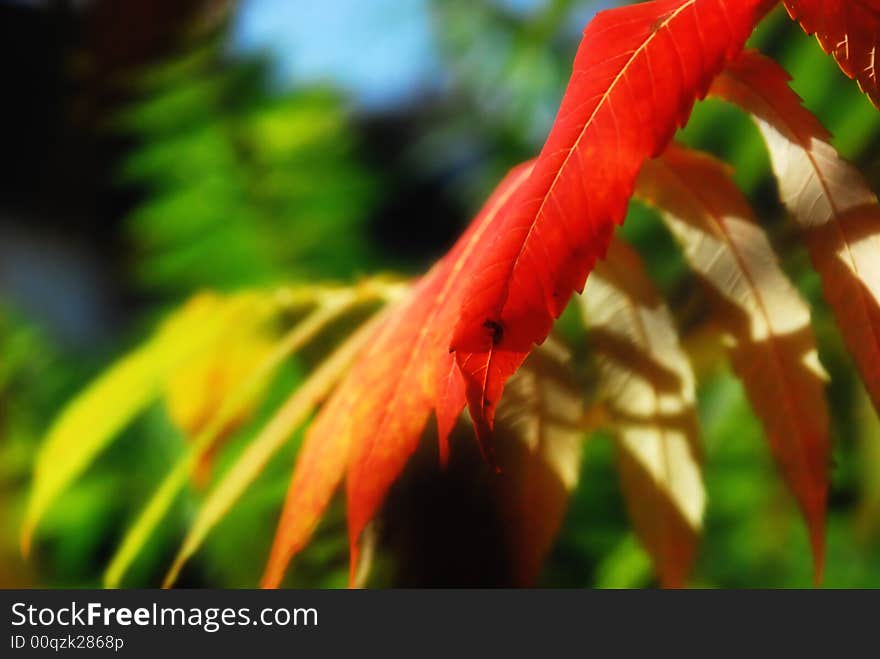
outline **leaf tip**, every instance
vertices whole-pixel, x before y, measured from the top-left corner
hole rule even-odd
[[[355,589],[359,588],[360,557],[360,547],[357,539],[352,539],[350,545],[349,581],[348,586],[349,589]]]
[[[275,566],[270,565],[266,570],[260,582],[260,589],[278,589],[282,576],[282,571]]]
[[[439,461],[442,469],[446,471],[449,461],[449,440],[448,435],[441,435],[438,439]]]
[[[824,516],[822,519],[810,524],[810,540],[813,558],[813,585],[817,588],[821,587],[824,579],[825,563],[826,553]]]
[[[161,587],[164,590],[172,588],[176,582],[182,569],[185,560],[183,556],[178,556],[174,561],[164,578]]]
[[[473,422],[478,444],[482,457],[494,473],[500,473],[500,468],[497,461],[494,448],[494,442],[493,419],[487,417],[484,409],[482,412],[476,415]]]

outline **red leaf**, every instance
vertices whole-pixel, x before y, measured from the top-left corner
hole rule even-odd
[[[615,222],[621,220],[642,160],[660,151],[688,115],[694,100],[704,94],[713,76],[740,51],[753,26],[771,4],[770,0],[658,0],[602,13],[588,26],[557,122],[531,174],[523,165],[506,179],[456,246],[419,282],[405,301],[389,315],[386,324],[313,425],[298,463],[267,570],[266,585],[277,584],[288,561],[312,533],[316,512],[324,509],[347,464],[350,543],[355,566],[359,536],[416,447],[432,407],[436,411],[441,439],[441,455],[445,455],[445,437],[463,407],[466,394],[483,448],[505,380],[518,368],[536,342],[542,342],[575,289],[580,290],[596,259],[604,254]],[[324,464],[315,455],[335,452]],[[302,505],[309,513],[304,523]]]
[[[694,100],[704,95],[714,75],[738,54],[754,25],[772,3],[761,0],[658,0],[600,12],[587,28],[574,63],[574,70],[554,126],[529,178],[479,253],[452,344],[467,387],[468,404],[480,435],[485,436],[492,426],[494,411],[507,379],[517,369],[535,344],[543,341],[575,290],[580,291],[597,258],[604,257],[615,223],[622,221],[635,179],[644,160],[661,151],[677,127],[686,121]]]
[[[432,409],[436,410],[442,455],[446,455],[446,440],[465,403],[463,387],[448,346],[470,265],[487,232],[491,231],[515,189],[529,176],[531,162],[516,167],[500,184],[479,215],[449,253],[416,284],[404,300],[390,312],[369,348],[362,354],[342,384],[318,416],[307,435],[296,466],[263,583],[269,587],[277,586],[291,557],[305,545],[347,467],[347,497],[352,571],[358,563],[358,539],[418,444]]]
[[[833,311],[848,349],[853,356],[876,408],[880,411],[880,205],[864,178],[854,166],[841,158],[832,145],[828,133],[788,85],[789,76],[777,63],[753,51],[744,53],[713,85],[712,93],[736,104],[753,114],[769,149],[771,162],[777,177],[783,202],[802,229],[814,264],[822,279],[825,297]]]
[[[814,34],[825,52],[833,55],[843,72],[849,77],[857,81],[861,90],[870,98],[874,105],[880,107],[880,83],[876,66],[876,54],[880,39],[880,0],[785,0],[785,5],[790,15],[797,20],[807,34]]]

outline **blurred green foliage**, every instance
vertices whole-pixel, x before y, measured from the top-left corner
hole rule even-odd
[[[147,287],[189,292],[202,286],[224,289],[309,277],[347,277],[371,264],[364,223],[374,196],[373,178],[356,159],[354,139],[339,95],[329,89],[316,88],[280,94],[271,92],[265,60],[228,61],[215,39],[137,76],[137,101],[118,118],[118,128],[135,138],[135,145],[121,166],[120,180],[137,186],[145,191],[144,200],[127,219],[138,275]]]

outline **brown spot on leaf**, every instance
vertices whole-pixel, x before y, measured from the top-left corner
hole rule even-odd
[[[483,326],[491,332],[493,345],[498,345],[502,340],[504,331],[503,326],[500,322],[488,319],[484,322]]]

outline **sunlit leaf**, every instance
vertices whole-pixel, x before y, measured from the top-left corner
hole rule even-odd
[[[581,393],[574,384],[568,364],[570,356],[562,344],[548,340],[542,348],[535,351],[511,380],[498,410],[495,441],[500,472],[495,479],[515,582],[523,587],[534,585],[545,557],[551,548],[562,523],[570,494],[577,485],[581,457],[583,405]]]
[[[824,559],[824,530],[830,456],[829,421],[823,388],[827,376],[819,363],[808,307],[781,269],[767,236],[756,223],[749,206],[721,164],[707,156],[672,145],[662,157],[647,162],[639,179],[638,196],[658,207],[693,269],[707,282],[726,333],[732,365],[745,386],[752,407],[764,425],[770,447],[807,520],[814,553],[817,579],[821,576]]]
[[[638,255],[620,240],[611,243],[606,261],[599,262],[580,299],[600,373],[600,391],[607,401],[618,446],[618,461],[623,492],[636,530],[651,556],[662,583],[670,587],[683,587],[695,557],[706,500],[701,474],[693,371],[680,345],[676,328],[669,311],[648,279]]]
[[[822,279],[826,299],[833,310],[849,351],[853,355],[876,408],[880,411],[880,205],[864,178],[854,166],[841,158],[832,145],[828,134],[788,85],[788,76],[778,64],[750,50],[733,64],[713,85],[712,93],[734,102],[753,115],[767,144],[783,202],[802,229],[814,264]]]
[[[104,580],[107,587],[117,587],[125,573],[194,471],[229,426],[242,416],[254,397],[286,358],[298,350],[357,300],[354,290],[339,294],[321,305],[280,339],[264,356],[243,373],[243,378],[219,400],[219,404],[194,438],[184,454],[158,488],[124,538],[105,573]]]
[[[250,373],[255,364],[263,362],[272,351],[273,343],[272,337],[265,326],[245,323],[236,328],[220,341],[214,350],[202,352],[186,360],[173,370],[166,382],[164,389],[164,398],[169,417],[187,438],[195,438],[207,426],[229,396]],[[227,415],[225,426],[218,431],[218,437],[226,437],[242,424],[250,415],[265,387],[259,386],[253,388],[247,400],[243,400],[234,414]],[[197,483],[205,484],[210,476],[213,452],[209,452],[202,456],[194,478]]]
[[[258,297],[247,294],[225,299],[206,294],[193,298],[181,312],[170,318],[152,339],[112,367],[67,405],[47,433],[36,462],[33,487],[22,533],[22,546],[27,551],[33,531],[48,508],[74,479],[78,477],[131,420],[136,414],[157,397],[167,376],[180,361],[207,349],[232,327],[246,319],[256,316],[262,303]]]
[[[374,336],[381,317],[377,317],[360,329],[348,339],[312,373],[306,381],[300,385],[247,447],[206,498],[190,528],[171,569],[165,579],[164,586],[171,587],[185,563],[199,548],[208,534],[224,516],[261,472],[271,458],[290,438],[296,428],[302,425],[308,416],[342,376],[344,371]]]

